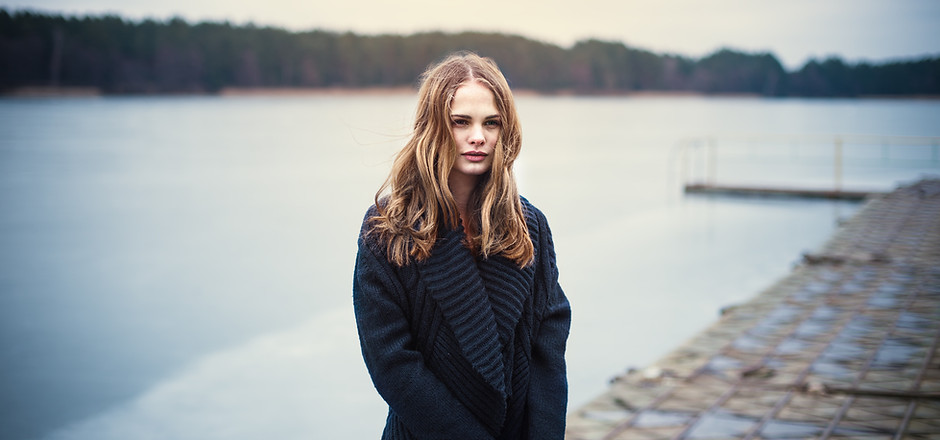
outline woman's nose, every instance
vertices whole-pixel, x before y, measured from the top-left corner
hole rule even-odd
[[[481,128],[474,128],[470,133],[468,141],[471,145],[482,145],[486,142]]]

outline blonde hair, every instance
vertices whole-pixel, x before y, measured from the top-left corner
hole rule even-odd
[[[455,92],[461,85],[475,81],[485,86],[493,93],[501,124],[490,171],[482,176],[470,199],[470,224],[476,233],[465,242],[476,254],[486,257],[500,254],[522,267],[533,261],[534,249],[528,231],[512,168],[521,148],[521,129],[510,88],[494,61],[468,52],[460,52],[449,56],[440,63],[430,66],[422,76],[413,135],[396,156],[389,176],[374,196],[378,214],[371,218],[370,234],[377,234],[385,245],[389,261],[399,266],[426,259],[430,254],[441,228],[456,229],[461,222],[456,202],[448,186],[448,178],[456,158],[456,144],[451,131],[451,105]]]

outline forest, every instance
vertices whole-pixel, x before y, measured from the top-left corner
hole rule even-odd
[[[878,63],[848,63],[838,58],[810,61],[797,70],[788,72],[772,53],[748,53],[726,48],[699,59],[671,54],[659,54],[613,41],[585,40],[566,48],[515,35],[471,32],[457,33],[428,32],[409,35],[363,35],[317,30],[293,32],[277,28],[214,22],[189,23],[182,19],[132,21],[116,16],[70,16],[0,9],[0,93],[10,93],[29,87],[58,88],[84,87],[110,94],[215,93],[232,88],[374,88],[413,86],[427,65],[456,50],[470,50],[496,60],[514,89],[551,93],[612,94],[652,92],[755,95],[773,97],[940,96],[940,57]]]

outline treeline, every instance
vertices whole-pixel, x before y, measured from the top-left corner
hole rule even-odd
[[[366,36],[323,31],[291,32],[277,28],[207,22],[190,24],[181,19],[133,22],[112,15],[77,17],[0,9],[0,93],[27,87],[93,87],[105,93],[214,93],[226,88],[252,88],[389,87],[412,86],[428,64],[455,50],[471,50],[496,59],[514,88],[550,92],[570,92],[591,94],[665,91],[782,96],[854,97],[870,95],[940,95],[940,57],[879,64],[848,64],[837,58],[811,62],[790,73],[770,53],[746,53],[725,49],[700,59],[654,53],[615,42],[585,40],[568,49],[514,35],[469,32],[456,34],[440,33]]]

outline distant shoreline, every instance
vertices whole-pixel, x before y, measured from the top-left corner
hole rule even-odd
[[[62,87],[40,86],[32,87],[21,87],[3,91],[0,96],[11,97],[84,97],[99,96],[103,95],[100,89],[95,87]]]
[[[417,93],[416,89],[405,86],[399,87],[363,87],[359,88],[343,87],[309,88],[290,87],[284,88],[262,87],[243,88],[231,87],[223,88],[216,94],[220,96],[357,96],[361,95],[372,96],[405,95],[409,95]]]
[[[261,97],[349,96],[380,96],[413,95],[417,93],[417,89],[408,86],[388,87],[323,87],[319,88],[285,87],[226,87],[214,93],[205,92],[153,93],[104,93],[101,89],[94,87],[68,87],[34,86],[15,88],[0,92],[0,97],[24,97],[31,98],[54,97],[60,98],[69,97],[138,96],[215,96],[238,97],[252,96]],[[560,96],[583,97],[626,97],[649,98],[685,98],[690,97],[713,98],[778,99],[801,99],[824,100],[835,99],[844,100],[867,99],[903,100],[940,100],[940,95],[862,95],[854,97],[804,97],[800,96],[772,97],[748,93],[707,93],[695,91],[649,90],[623,91],[590,91],[560,90],[549,92],[530,89],[513,89],[515,96]]]

